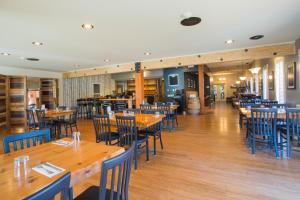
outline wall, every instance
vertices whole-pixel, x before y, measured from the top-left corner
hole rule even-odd
[[[75,101],[80,98],[93,97],[93,84],[95,83],[99,83],[100,85],[100,95],[103,96],[112,94],[115,89],[115,80],[111,78],[111,73],[106,75],[88,76],[84,77],[72,78],[63,79],[63,88],[64,92],[63,101],[63,105],[70,107],[72,106],[76,106],[77,102]]]
[[[174,93],[173,89],[177,90],[181,90],[184,89],[184,69],[182,68],[167,68],[169,69],[164,69],[164,77],[165,91],[165,95],[166,97],[171,94]],[[172,74],[178,74],[178,85],[176,86],[170,86],[169,83],[168,76]]]
[[[21,76],[33,77],[42,78],[57,78],[58,80],[59,88],[62,88],[62,73],[58,72],[53,72],[41,70],[28,69],[22,68],[10,67],[4,66],[0,66],[0,74],[6,75]],[[61,104],[63,101],[63,90],[61,89],[59,89],[59,103]]]

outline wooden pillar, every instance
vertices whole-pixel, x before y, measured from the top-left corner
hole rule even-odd
[[[140,108],[140,106],[142,103],[144,99],[144,71],[140,69],[140,63],[135,63],[135,90],[136,104],[136,108]]]
[[[205,86],[204,81],[204,65],[198,65],[198,72],[199,88],[199,93],[200,109],[200,114],[205,113],[205,101],[204,90]]]

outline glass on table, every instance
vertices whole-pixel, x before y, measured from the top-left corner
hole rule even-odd
[[[14,176],[19,178],[21,175],[21,166],[23,165],[24,176],[27,176],[27,174],[30,170],[29,163],[29,156],[27,155],[23,155],[25,156],[21,156],[14,158]]]

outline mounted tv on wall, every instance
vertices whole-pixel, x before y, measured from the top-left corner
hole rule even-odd
[[[177,86],[178,84],[178,74],[171,74],[168,76],[169,82],[169,86]]]

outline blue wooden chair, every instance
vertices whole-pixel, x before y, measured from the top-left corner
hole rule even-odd
[[[110,120],[108,116],[106,115],[97,115],[93,117],[93,122],[95,130],[96,136],[96,142],[98,143],[102,141],[103,141],[107,144],[111,145],[113,140],[119,140],[119,134],[117,133],[113,133],[111,130]]]
[[[146,152],[146,159],[148,162],[149,158],[149,150],[148,135],[141,135],[137,133],[136,121],[135,116],[116,116],[116,119],[118,131],[120,135],[119,144],[119,145],[124,147],[127,148],[133,145],[134,143],[134,153],[135,169],[137,169],[137,165],[138,165],[137,161],[137,157],[138,149],[141,149],[143,144],[145,144]]]
[[[57,180],[46,187],[24,199],[27,200],[53,200],[57,194],[58,195],[60,193],[61,198],[59,199],[64,200],[69,200],[70,184],[71,173],[69,172]]]
[[[146,134],[153,137],[153,146],[154,154],[155,156],[157,151],[156,144],[156,140],[159,139],[160,141],[161,149],[163,149],[162,134],[162,128],[163,124],[160,122],[157,123],[151,126],[144,130],[139,131],[140,134]],[[157,110],[143,110],[143,113],[146,114],[154,114],[159,111]]]
[[[162,113],[166,116],[165,117],[163,121],[164,122],[166,122],[166,128],[167,128],[169,132],[173,129],[175,128],[175,121],[174,114],[173,116],[170,108],[170,105],[159,105],[157,109]]]
[[[141,113],[141,109],[126,109],[127,112],[132,112],[136,114],[140,114]]]
[[[3,143],[4,153],[9,153],[10,151],[10,145],[12,142],[14,151],[17,151],[18,149],[18,144],[19,142],[20,149],[24,149],[25,146],[25,144],[28,149],[31,145],[35,146],[38,144],[46,143],[50,141],[50,130],[48,129],[42,129],[44,130],[40,130],[28,132],[20,134],[10,135],[3,138]]]
[[[256,143],[258,142],[267,143],[270,148],[275,148],[275,155],[278,159],[279,155],[277,137],[277,109],[256,108],[252,108],[254,109],[251,109],[251,119],[249,128],[248,133],[249,134],[247,139],[252,151],[252,155],[256,153]]]
[[[100,187],[94,186],[89,188],[74,199],[77,200],[128,200],[128,189],[131,171],[132,160],[135,147],[134,143],[128,150],[121,154],[105,161],[103,161],[102,166],[100,182]],[[110,182],[108,185],[108,177],[112,177]]]
[[[284,146],[285,148],[286,146],[286,152],[287,158],[291,158],[292,149],[291,148],[292,144],[291,143],[293,136],[298,136],[298,145],[300,145],[300,138],[299,140],[300,134],[300,108],[286,108],[286,119],[284,125],[281,125],[279,129],[280,131],[280,146],[282,151]]]
[[[152,109],[152,105],[148,104],[141,104],[140,107],[141,110],[147,110]]]

